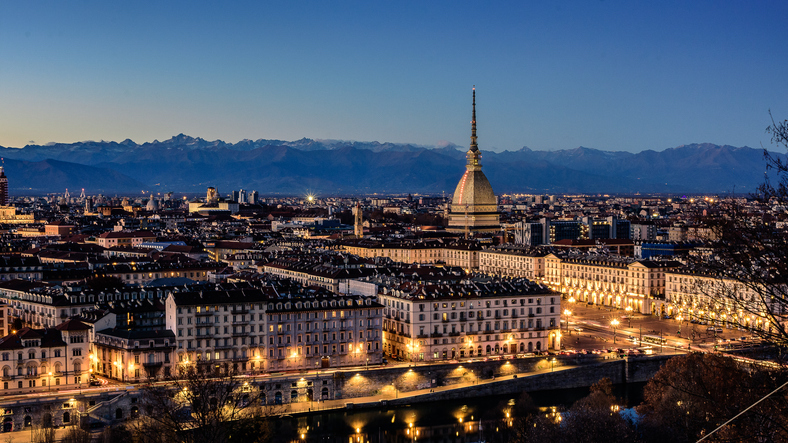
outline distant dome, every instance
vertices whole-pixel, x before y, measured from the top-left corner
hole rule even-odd
[[[154,197],[152,195],[151,197],[147,203],[146,210],[149,211],[154,211],[158,210],[158,204]]]

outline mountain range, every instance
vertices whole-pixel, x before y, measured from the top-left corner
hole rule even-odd
[[[30,195],[84,188],[88,194],[150,191],[201,193],[209,186],[217,187],[224,195],[236,189],[256,190],[262,195],[282,194],[301,195],[309,191],[325,195],[381,193],[452,193],[464,170],[466,148],[451,144],[436,147],[408,144],[303,139],[294,141],[270,140],[243,140],[237,143],[210,141],[181,134],[166,140],[138,144],[128,139],[121,142],[89,141],[66,144],[29,145],[22,148],[0,148],[11,193]],[[697,192],[720,193],[750,193],[763,181],[766,166],[763,149],[703,143],[685,145],[660,151],[647,150],[637,153],[601,150],[582,147],[570,150],[540,151],[527,148],[500,152],[482,151],[484,170],[496,193],[684,193]]]

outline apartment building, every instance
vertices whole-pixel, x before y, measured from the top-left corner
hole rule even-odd
[[[2,394],[12,394],[82,388],[89,383],[89,334],[90,326],[77,320],[72,319],[59,324],[55,327],[35,329],[26,327],[0,338],[0,366],[2,370]]]
[[[273,287],[233,289],[231,284],[225,289],[185,291],[172,290],[165,302],[167,328],[175,333],[177,365],[181,369],[193,364],[206,370],[233,371],[250,373],[379,363],[382,355],[381,334],[382,306],[371,297],[343,296],[328,293],[296,294],[279,291]]]
[[[763,303],[762,296],[767,292],[758,291],[756,287],[733,279],[721,277],[698,271],[685,269],[678,269],[666,273],[666,296],[660,311],[663,315],[682,318],[687,321],[695,321],[706,322],[712,325],[730,327],[744,326],[750,328],[771,330],[772,326],[765,316],[765,312],[771,312],[784,319],[787,313],[784,304],[776,298],[773,304]]]
[[[494,278],[479,275],[453,282],[445,281],[417,282],[404,279],[385,279],[378,282],[380,288],[378,296],[384,307],[383,332],[383,345],[386,353],[400,359],[411,361],[436,361],[480,357],[500,356],[560,348],[559,324],[561,309],[561,295],[539,284],[523,278]]]
[[[545,257],[548,253],[541,249],[522,247],[508,246],[510,247],[500,247],[490,248],[479,251],[479,271],[489,274],[511,277],[520,277],[536,281],[541,281],[545,274]]]
[[[469,271],[479,268],[479,255],[482,247],[477,243],[459,240],[445,242],[441,240],[423,241],[384,242],[365,240],[350,240],[342,243],[342,248],[347,252],[365,258],[384,257],[396,262],[426,264],[443,263],[450,266],[457,266]]]
[[[558,255],[552,253],[546,256],[547,283],[556,290],[578,301],[624,309],[629,306],[636,312],[643,314],[656,314],[665,298],[666,272],[680,268],[682,263],[672,260],[639,260],[615,255],[593,254],[574,254]]]
[[[90,356],[90,362],[93,372],[110,378],[125,382],[137,382],[171,377],[175,374],[174,367],[176,343],[175,334],[170,330],[135,330],[110,328],[96,332]]]
[[[382,335],[382,316],[383,306],[373,297],[332,295],[320,297],[296,297],[268,302],[266,309],[267,325],[265,341],[259,346],[267,371],[291,370],[295,369],[304,370],[321,368],[355,366],[380,364],[383,356]]]

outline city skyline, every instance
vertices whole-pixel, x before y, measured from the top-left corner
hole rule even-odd
[[[787,33],[780,22],[787,6],[777,2],[638,5],[623,3],[484,6],[440,3],[387,5],[343,4],[271,5],[239,4],[223,8],[189,3],[114,5],[87,2],[80,5],[9,4],[0,7],[0,51],[6,63],[0,68],[1,146],[129,139],[141,143],[184,133],[209,140],[274,139],[332,139],[439,145],[446,142],[468,146],[468,92],[475,83],[479,93],[480,149],[493,152],[528,147],[541,150],[573,149],[579,146],[620,151],[662,150],[684,144],[709,142],[737,146],[768,147],[769,110],[780,120],[788,111],[779,107],[788,90],[782,81],[788,64],[779,54]]]

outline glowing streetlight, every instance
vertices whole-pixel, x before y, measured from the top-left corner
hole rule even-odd
[[[616,328],[619,324],[619,322],[616,318],[611,321],[611,325],[613,329],[614,335],[614,345],[616,342]]]
[[[571,334],[570,330],[569,329],[569,323],[572,313],[570,310],[566,309],[563,312],[566,318],[566,329],[569,334]]]
[[[627,306],[625,310],[627,313],[627,315],[629,323],[629,327],[631,328],[631,317],[633,309],[631,306]]]

